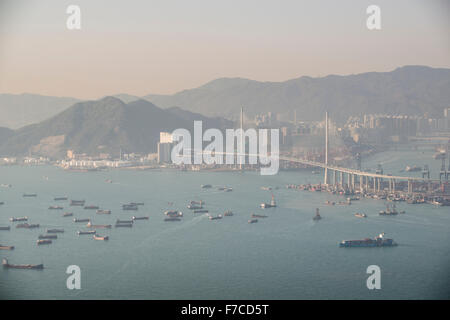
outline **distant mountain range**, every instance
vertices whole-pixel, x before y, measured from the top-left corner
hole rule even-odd
[[[157,95],[151,94],[141,97],[125,94],[118,94],[114,96],[127,103],[142,99],[149,101],[161,108],[169,108],[177,106],[185,110],[211,117],[220,117],[237,120],[241,106],[245,108],[245,116],[250,117],[271,111],[280,114],[283,119],[292,119],[295,109],[299,120],[315,120],[322,119],[326,109],[334,120],[343,121],[352,115],[361,115],[371,113],[418,115],[428,114],[433,117],[441,117],[444,108],[450,107],[450,69],[434,68],[423,66],[405,66],[389,72],[372,72],[343,76],[331,75],[319,78],[303,77],[282,82],[262,82],[239,78],[223,78],[214,80],[200,87],[182,91],[172,95]],[[47,119],[79,101],[75,98],[61,97],[50,97],[27,94],[16,95],[0,94],[0,127],[16,128]]]
[[[450,107],[450,69],[433,68],[422,66],[405,66],[390,72],[371,72],[353,75],[342,76],[332,75],[320,78],[302,77],[283,82],[260,82],[252,80],[237,78],[223,78],[212,81],[198,88],[182,91],[173,95],[148,95],[144,98],[163,108],[174,106],[179,106],[184,109],[210,116],[219,116],[232,119],[238,119],[240,107],[244,107],[246,116],[253,116],[271,111],[292,119],[294,110],[297,110],[297,117],[301,120],[315,120],[322,119],[327,109],[335,120],[345,120],[351,115],[360,115],[372,113],[404,114],[409,115],[422,115],[427,112],[430,116],[438,117],[442,116],[444,108]]]
[[[13,129],[19,128],[26,125],[39,122],[59,113],[80,100],[68,97],[58,97],[46,96],[24,93],[26,94],[0,94],[0,127],[7,127]]]
[[[0,156],[25,155],[29,153],[53,157],[63,157],[68,149],[72,149],[79,153],[86,153],[92,155],[103,153],[118,155],[121,149],[125,152],[151,153],[156,151],[160,131],[172,131],[179,128],[193,129],[193,120],[204,120],[204,128],[215,127],[213,128],[232,127],[232,123],[226,119],[209,118],[176,108],[162,110],[146,100],[137,100],[126,104],[116,97],[106,97],[96,101],[80,102],[51,118],[13,131],[5,128],[0,128],[0,137],[3,141],[0,145]]]

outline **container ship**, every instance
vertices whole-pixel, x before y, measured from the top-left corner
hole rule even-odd
[[[5,258],[2,259],[2,264],[4,268],[8,268],[23,269],[43,269],[45,265],[41,264],[33,265],[29,264],[19,265],[9,264],[8,260]]]
[[[394,241],[393,239],[389,239],[384,237],[385,233],[381,233],[380,235],[372,239],[368,238],[367,238],[360,240],[344,240],[338,245],[341,247],[376,247],[391,246],[395,246],[397,245]]]

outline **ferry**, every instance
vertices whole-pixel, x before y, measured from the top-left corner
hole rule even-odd
[[[94,241],[95,240],[102,240],[106,241],[104,240],[109,240],[109,236],[97,236],[95,233],[93,236]]]
[[[274,198],[274,196],[272,193],[272,198],[270,204],[266,203],[263,203],[259,206],[264,209],[267,208],[273,208],[277,206]]]
[[[68,197],[56,197],[55,196],[54,201],[63,201],[68,200]]]
[[[61,206],[51,206],[47,209],[52,210],[60,210],[65,209]]]
[[[15,227],[18,228],[24,228],[28,229],[39,228],[39,224],[35,224],[21,223],[23,224],[19,224]]]
[[[84,209],[87,210],[95,210],[99,209],[99,206],[94,205],[90,205],[88,206],[84,206]]]
[[[258,221],[258,219],[252,219],[248,220],[249,225],[250,224],[259,222]]]
[[[78,231],[77,234],[80,235],[87,235],[94,234],[92,235],[96,234],[96,230],[91,230],[93,231]]]
[[[99,214],[111,214],[111,210],[97,210],[96,213]]]
[[[66,217],[73,216],[73,213],[69,212],[67,212],[63,214],[63,217]]]
[[[28,194],[24,193],[26,194],[23,194],[23,197],[37,197],[37,194],[36,193]]]
[[[316,214],[313,218],[314,221],[317,221],[322,219],[322,218],[319,213],[319,209],[317,207],[316,209]]]
[[[9,246],[1,245],[0,243],[0,250],[13,250],[14,248],[14,246]]]
[[[43,269],[44,267],[44,265],[43,264],[31,265],[32,264],[19,265],[9,264],[8,260],[5,258],[2,259],[2,264],[4,268],[8,268],[23,269]]]
[[[28,221],[28,217],[21,217],[15,218],[17,217],[11,217],[9,220],[12,222],[27,221]]]
[[[9,231],[10,230],[10,226],[0,226],[0,231]]]
[[[148,220],[149,218],[148,216],[144,216],[138,217],[134,216],[133,215],[132,220]]]
[[[84,206],[85,204],[85,200],[71,200],[70,202],[70,206]]]
[[[46,239],[42,240],[37,240],[37,245],[41,245],[50,244],[52,243],[52,240]]]
[[[73,221],[77,223],[88,222],[90,222],[90,219],[84,218],[78,219],[80,218],[74,218]]]
[[[46,232],[49,233],[64,233],[64,229],[47,229]]]
[[[355,215],[354,213],[355,217],[362,218],[367,218],[367,215],[363,213],[355,213]]]
[[[360,240],[344,240],[338,245],[341,247],[377,247],[390,246],[394,246],[398,245],[393,241],[395,240],[391,239],[384,238],[385,233],[381,233],[381,234],[373,239],[367,238]]]
[[[225,212],[224,215],[225,216],[233,216],[233,212],[229,210]]]
[[[164,214],[170,217],[182,217],[183,215],[184,214],[180,211],[173,211],[167,210],[169,211],[165,211]]]
[[[38,239],[57,239],[57,235],[56,234],[52,234],[50,235],[40,235],[39,234]]]

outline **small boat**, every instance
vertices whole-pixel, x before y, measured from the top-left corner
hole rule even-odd
[[[224,215],[225,216],[233,216],[234,215],[232,211],[229,210],[225,212]]]
[[[10,230],[10,226],[0,226],[0,231],[9,231]]]
[[[263,187],[265,186],[261,187],[261,190],[270,191],[273,189],[270,187]]]
[[[111,210],[97,210],[96,213],[99,214],[111,214]]]
[[[354,213],[355,217],[361,218],[365,218],[368,216],[366,214],[362,213],[355,213],[355,215]]]
[[[0,205],[4,205],[5,202],[1,201],[3,202],[0,202]]]
[[[8,268],[23,269],[43,269],[44,267],[44,265],[43,264],[31,265],[32,264],[19,265],[9,264],[8,260],[5,258],[2,259],[2,264],[4,268]]]
[[[39,228],[39,224],[35,224],[21,223],[23,224],[19,224],[15,227],[18,228],[24,228],[28,229]]]
[[[75,218],[72,220],[77,223],[88,222],[90,222],[90,219],[84,218],[81,219]]]
[[[12,223],[13,222],[28,221],[28,217],[21,217],[15,218],[17,217],[12,217],[9,219]]]
[[[40,235],[39,234],[38,239],[57,239],[57,235],[56,234],[52,234],[50,235]]]
[[[177,217],[168,217],[163,220],[165,221],[181,221],[181,219]]]
[[[114,182],[110,179],[106,179],[105,182],[107,183],[111,183]]]
[[[200,186],[202,187],[200,188],[205,189],[212,188],[212,185],[210,184],[205,184]]]
[[[9,246],[1,245],[0,243],[0,250],[13,250],[14,248],[14,246]]]
[[[65,209],[61,206],[51,206],[47,209],[52,210],[60,210]]]
[[[49,233],[64,233],[64,229],[47,229],[46,232]]]
[[[148,220],[149,218],[148,216],[144,216],[138,217],[134,216],[133,215],[132,220]]]
[[[95,233],[93,236],[94,241],[95,240],[109,240],[109,236],[97,236]]]
[[[46,239],[42,240],[37,240],[37,245],[41,245],[50,244],[52,243],[52,240]]]
[[[37,197],[37,194],[35,193],[28,194],[26,193],[22,195],[24,196],[22,197]]]
[[[96,234],[96,230],[91,230],[93,231],[78,231],[77,234],[80,235],[85,235]]]
[[[257,223],[258,221],[258,219],[251,219],[247,221],[249,222],[247,223],[251,223],[249,224],[253,223]]]
[[[313,218],[314,221],[318,221],[318,220],[322,219],[322,218],[319,213],[319,209],[317,207],[316,210],[316,214]]]
[[[54,201],[63,201],[68,200],[68,197],[56,197],[55,196]]]
[[[87,210],[95,210],[99,209],[99,206],[94,205],[90,205],[88,206],[84,206],[84,209]]]
[[[63,214],[63,217],[66,217],[73,216],[73,213],[69,212],[67,212]]]
[[[85,204],[85,200],[71,200],[70,202],[70,206],[84,206]]]

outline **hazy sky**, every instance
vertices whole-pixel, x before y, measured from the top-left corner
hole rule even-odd
[[[171,93],[199,86],[218,77],[241,77],[264,81],[282,81],[306,75],[315,77],[331,74],[349,74],[370,71],[389,71],[404,65],[425,65],[450,68],[450,1],[412,0],[317,0],[311,1],[289,0],[131,0],[123,1],[101,0],[0,0],[0,93],[33,93],[84,98],[98,98],[105,95],[120,93],[143,95],[151,93]],[[366,7],[372,3],[381,7],[382,30],[371,31],[366,28]],[[68,30],[66,9],[71,3],[81,7],[81,30]]]

